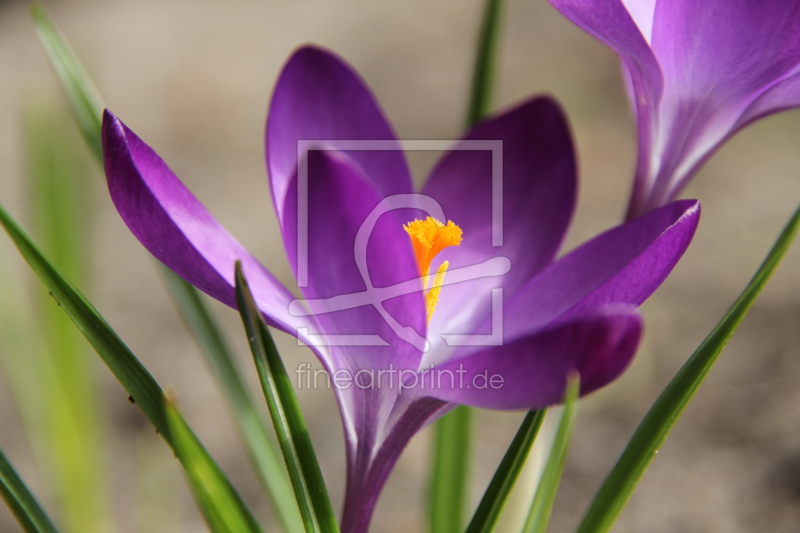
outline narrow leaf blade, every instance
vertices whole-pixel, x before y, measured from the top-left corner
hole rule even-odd
[[[524,528],[524,533],[544,533],[547,527],[562,475],[573,428],[577,413],[577,403],[579,392],[579,377],[575,376],[569,380],[565,400],[565,405],[552,449],[543,473]]]
[[[166,408],[163,391],[142,364],[95,309],[76,288],[54,268],[33,242],[0,205],[0,222],[22,255],[62,308],[94,348],[136,403],[169,445],[175,450],[166,416]],[[236,494],[236,503],[247,522],[253,526],[248,532],[260,532],[250,512],[240,498]],[[226,478],[230,491],[235,495],[235,491]]]
[[[56,528],[36,499],[19,476],[1,449],[0,451],[0,494],[26,533],[59,533]]]
[[[250,458],[269,496],[283,529],[289,533],[302,533],[305,529],[284,464],[262,416],[258,412],[236,365],[229,347],[216,322],[201,299],[198,291],[170,270],[163,268],[162,274],[175,304],[192,334],[231,406]]]
[[[482,119],[490,111],[501,29],[502,8],[503,0],[487,0],[481,26],[476,52],[467,118],[467,127],[470,127]]]
[[[649,465],[701,385],[727,343],[742,321],[791,245],[800,225],[800,208],[798,208],[784,229],[754,276],[737,300],[714,329],[687,361],[661,394],[641,423],[615,466],[598,491],[577,531],[581,533],[609,532]]]
[[[465,533],[491,533],[495,528],[515,483],[521,472],[541,426],[546,410],[531,411],[527,414],[495,473]]]
[[[236,263],[236,290],[238,306],[253,354],[269,409],[289,473],[296,498],[308,532],[321,533],[338,532],[339,530],[313,446],[290,379],[281,360],[268,329],[262,318],[242,271],[241,263]]]

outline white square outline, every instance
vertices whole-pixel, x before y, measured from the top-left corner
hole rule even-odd
[[[298,192],[297,247],[297,278],[298,288],[308,287],[308,158],[304,156],[310,151],[438,151],[442,152],[459,151],[491,151],[492,211],[492,247],[503,246],[503,140],[329,140],[299,139],[297,143]],[[502,288],[494,288],[492,292],[492,331],[489,335],[441,334],[447,346],[493,346],[502,345],[503,332],[502,317],[502,308],[503,292]],[[336,335],[337,339],[327,339],[326,345],[371,345],[375,346],[388,345],[381,337],[374,335]],[[331,335],[311,334],[305,328],[301,328],[308,338],[316,337],[318,342]]]

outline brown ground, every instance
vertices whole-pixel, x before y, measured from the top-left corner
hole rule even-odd
[[[290,279],[269,201],[262,159],[262,131],[268,98],[280,67],[294,47],[308,41],[328,46],[347,58],[370,83],[402,138],[453,138],[462,125],[474,37],[482,2],[469,0],[387,2],[237,1],[108,2],[71,0],[49,3],[50,12],[89,66],[111,108],[154,147],[229,229],[285,281]],[[614,531],[655,533],[690,532],[798,531],[800,516],[800,390],[793,383],[800,378],[800,246],[785,261],[645,477]],[[704,201],[703,219],[695,242],[668,282],[644,307],[649,333],[635,363],[622,380],[583,403],[551,531],[569,532],[649,405],[743,287],[800,198],[800,123],[796,112],[765,120],[737,137],[712,159],[686,194]],[[497,103],[501,107],[542,91],[557,95],[569,114],[577,141],[583,187],[577,216],[568,248],[617,222],[626,200],[635,146],[614,55],[562,19],[544,0],[513,0],[509,4]],[[167,299],[151,263],[119,219],[97,181],[93,301],[161,383],[173,386],[191,423],[261,517],[269,515],[214,383]],[[108,420],[108,460],[117,522],[129,524],[133,517],[134,484],[151,487],[148,512],[155,519],[169,514],[159,495],[179,486],[183,532],[204,530],[174,463],[120,387],[98,362]],[[0,12],[0,201],[25,221],[19,103],[29,91],[55,90],[55,83],[37,43],[25,2],[2,2]],[[399,464],[381,500],[373,532],[423,531],[428,432],[418,436]],[[329,391],[302,392],[301,397],[336,505],[341,501],[343,458],[338,416]],[[36,467],[6,382],[0,373],[0,444],[45,503],[53,507],[45,476]],[[481,414],[474,498],[478,498],[522,415],[486,412]],[[215,306],[231,333],[255,391],[256,384],[234,312]],[[286,336],[279,339],[287,361],[313,361],[311,356]],[[137,453],[165,467],[134,476]],[[0,507],[0,532],[19,530],[8,511]],[[2,237],[0,251],[19,273],[25,271]],[[414,170],[420,179],[433,162],[413,154]],[[163,525],[139,531],[179,530]]]

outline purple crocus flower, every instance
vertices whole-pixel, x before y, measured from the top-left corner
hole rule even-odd
[[[459,403],[494,409],[533,409],[561,402],[568,374],[578,371],[584,395],[618,378],[633,357],[643,327],[636,308],[661,284],[688,246],[699,218],[698,202],[679,201],[603,234],[554,262],[572,215],[576,194],[576,166],[570,134],[563,113],[550,98],[536,98],[476,126],[437,164],[420,195],[414,195],[410,174],[395,134],[366,86],[352,69],[328,52],[309,47],[297,51],[285,66],[273,95],[266,135],[266,151],[273,201],[292,268],[300,281],[304,300],[298,300],[226,231],[177,178],[158,155],[108,110],[103,125],[105,168],[112,199],[128,227],[152,254],[190,283],[229,306],[234,306],[234,262],[240,259],[258,305],[269,325],[300,338],[315,352],[333,380],[345,429],[348,473],[342,530],[347,533],[366,532],[379,492],[406,443],[418,430]],[[502,151],[463,149],[476,141],[490,141]],[[306,140],[317,140],[315,150],[297,152]],[[353,141],[379,142],[379,151]],[[495,181],[498,164],[502,164],[502,182]]]
[[[628,212],[628,219],[641,215],[674,199],[709,156],[731,136],[749,124],[767,115],[800,106],[800,2],[751,0],[549,0],[557,9],[574,23],[603,42],[620,55],[630,97],[637,117],[639,149],[635,180]]]

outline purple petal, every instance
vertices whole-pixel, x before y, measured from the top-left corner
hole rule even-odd
[[[486,278],[444,287],[434,317],[433,328],[453,322],[455,317],[471,315],[474,320],[482,318],[475,308],[475,294],[489,294],[493,287],[503,287],[511,294],[553,260],[562,242],[574,209],[576,194],[576,169],[574,152],[566,119],[558,105],[550,98],[537,98],[496,117],[479,124],[466,135],[466,142],[491,141],[484,146],[467,146],[462,142],[444,156],[434,170],[422,192],[438,201],[447,217],[463,228],[463,240],[460,246],[446,249],[438,259],[449,260],[451,269],[473,265],[498,256],[506,256],[511,262],[510,272],[499,278]],[[497,141],[502,142],[502,168],[493,173],[493,153],[490,148],[498,146]],[[502,186],[501,195],[495,200],[492,187],[498,183]],[[494,210],[502,213],[501,223],[493,223]],[[498,231],[503,246],[495,246],[498,235]]]
[[[552,324],[573,320],[609,304],[627,304],[638,306],[653,293],[666,278],[691,242],[699,220],[700,206],[697,201],[686,200],[673,203],[604,233],[562,258],[526,284],[504,309],[505,325],[504,334],[506,342]]]
[[[297,51],[286,64],[276,86],[270,107],[266,136],[266,152],[274,203],[280,221],[288,187],[301,157],[298,153],[298,141],[310,141],[317,145],[336,145],[335,140],[356,141],[382,140],[387,141],[381,150],[350,150],[346,151],[373,181],[383,196],[413,192],[410,174],[403,154],[392,129],[371,93],[359,76],[345,62],[329,52],[313,47],[304,47]]]
[[[424,377],[431,396],[446,401],[493,409],[535,409],[562,402],[568,375],[576,370],[581,376],[581,394],[585,395],[613,381],[627,368],[636,350],[642,330],[641,318],[632,306],[561,324],[502,346],[492,347],[472,355],[437,366]]]
[[[357,234],[373,211],[383,200],[383,196],[346,155],[316,150],[309,152],[306,192],[307,200],[298,212],[298,179],[294,179],[287,193],[284,208],[284,239],[289,257],[296,274],[307,268],[307,286],[301,287],[304,297],[313,301],[308,306],[316,316],[322,335],[378,335],[385,345],[360,346],[346,339],[343,346],[331,348],[347,356],[355,369],[388,368],[389,363],[398,368],[416,368],[422,352],[401,336],[408,334],[420,340],[424,338],[426,319],[418,270],[409,239],[395,211],[384,211],[372,230],[366,224],[364,233],[368,238],[368,245],[356,243]],[[307,219],[307,253],[298,258],[298,228]],[[393,286],[408,281],[412,292],[402,295]],[[377,309],[383,305],[390,316],[382,315]],[[391,321],[397,321],[396,329],[392,329]],[[336,297],[333,302],[318,301]],[[363,274],[359,267],[359,260],[363,266]],[[330,307],[337,302],[343,305]]]
[[[271,325],[294,335],[298,326],[308,327],[312,320],[291,316],[288,311],[289,304],[293,298],[289,291],[228,233],[180,181],[157,154],[108,110],[104,114],[102,134],[105,170],[109,189],[112,199],[123,220],[134,235],[154,256],[184,279],[214,298],[232,307],[236,306],[234,291],[234,264],[237,259],[242,261],[244,270],[259,307]]]
[[[636,176],[632,193],[631,211],[638,211],[639,207],[647,201],[653,172],[650,153],[657,148],[658,110],[664,88],[664,81],[660,66],[649,44],[649,33],[653,26],[646,21],[652,7],[651,0],[644,1],[628,0],[624,4],[619,0],[550,0],[551,4],[571,21],[607,45],[621,57],[632,103],[636,113],[639,148]],[[631,8],[630,14],[626,4]]]

